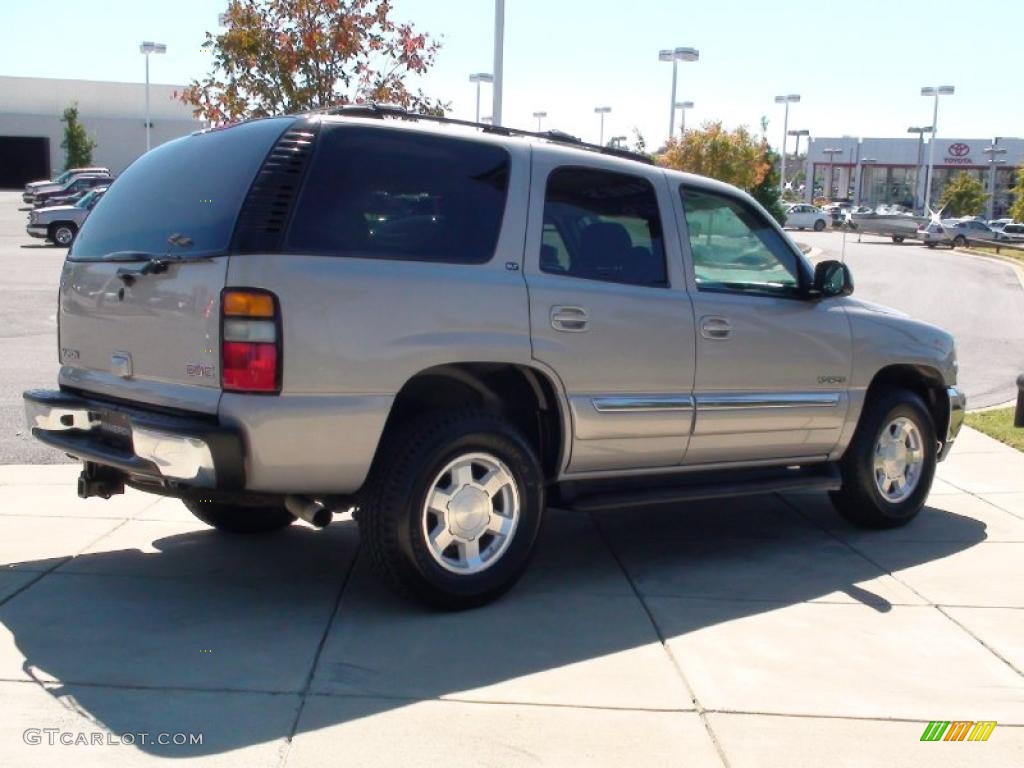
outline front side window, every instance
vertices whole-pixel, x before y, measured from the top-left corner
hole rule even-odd
[[[342,256],[474,264],[489,261],[495,253],[505,206],[510,167],[509,155],[503,148],[475,141],[403,131],[346,126],[325,127],[286,242],[288,251]]]
[[[778,296],[799,296],[801,265],[792,248],[766,219],[746,202],[734,197],[705,190],[681,186],[680,190],[686,219],[697,288],[702,291],[733,292]]]
[[[648,180],[635,176],[582,167],[562,167],[553,171],[547,181],[540,263],[541,271],[580,278],[637,285],[663,287],[668,285],[661,223],[654,188]]]

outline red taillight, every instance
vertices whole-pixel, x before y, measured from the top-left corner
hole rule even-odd
[[[277,388],[277,368],[278,356],[275,344],[263,343],[231,342],[225,341],[223,345],[223,388],[229,390],[252,392],[274,392]]]
[[[276,298],[271,294],[264,292],[237,290],[226,290],[222,298],[222,388],[228,391],[259,393],[274,393],[280,390],[280,350],[279,317]]]

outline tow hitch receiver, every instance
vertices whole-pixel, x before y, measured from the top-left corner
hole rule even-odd
[[[124,487],[123,476],[117,471],[92,462],[85,462],[78,479],[78,496],[83,499],[94,497],[100,497],[108,500],[112,495],[124,494]]]

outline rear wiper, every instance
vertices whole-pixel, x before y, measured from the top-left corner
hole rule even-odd
[[[170,265],[191,262],[208,261],[212,260],[212,255],[182,255],[160,254],[141,252],[118,252],[108,256],[106,260],[113,261],[144,261],[143,265],[137,269],[122,267],[117,270],[116,274],[119,279],[127,285],[131,285],[139,277],[154,274],[166,273]]]

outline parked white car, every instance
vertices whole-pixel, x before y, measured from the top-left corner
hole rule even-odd
[[[784,226],[788,228],[795,228],[800,230],[811,229],[822,232],[828,225],[829,217],[823,210],[815,206],[807,204],[794,204],[787,208]]]

